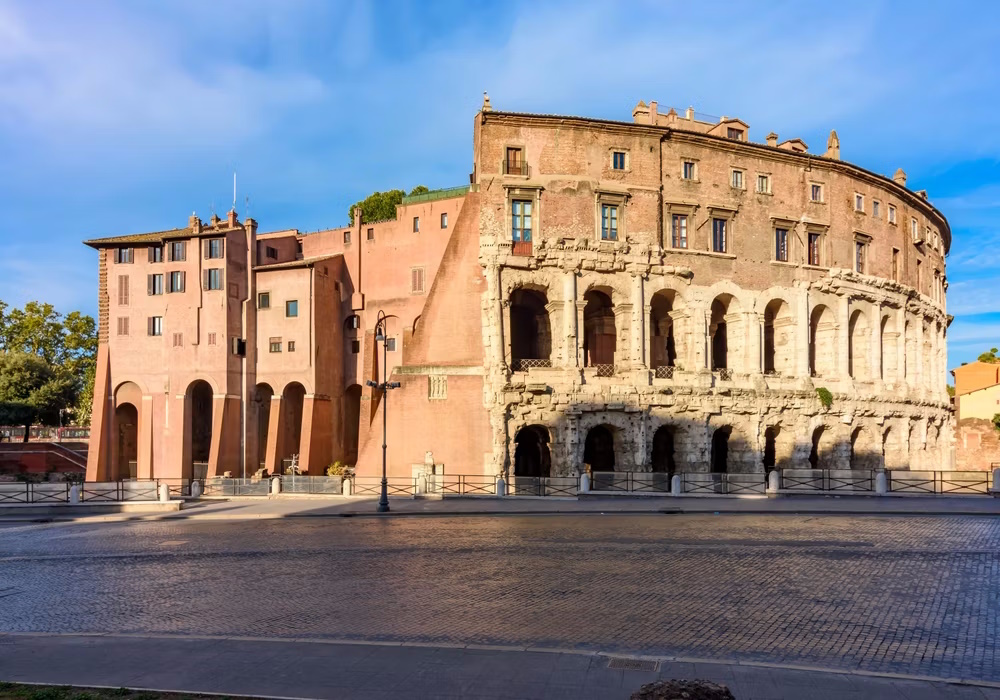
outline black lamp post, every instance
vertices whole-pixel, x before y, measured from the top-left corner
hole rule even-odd
[[[383,416],[382,475],[380,496],[376,512],[390,512],[387,490],[386,462],[387,414],[387,405],[388,391],[401,386],[399,382],[388,382],[387,349],[386,315],[379,309],[375,331],[376,350],[378,341],[383,343],[383,383],[378,383],[369,379],[366,383],[370,387],[382,390],[384,394],[383,401]]]

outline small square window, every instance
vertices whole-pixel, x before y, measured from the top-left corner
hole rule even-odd
[[[770,193],[770,179],[769,175],[759,174],[757,178],[757,187],[756,191],[759,193],[768,194]]]
[[[375,237],[374,230],[374,228],[369,227],[371,228],[367,228],[366,235],[367,240],[370,241],[374,241]]]
[[[612,155],[612,165],[613,169],[618,170],[625,170],[626,167],[625,162],[625,152],[619,151],[614,151]]]
[[[386,351],[390,352],[394,352],[396,349],[396,337],[391,337],[386,339],[385,344],[386,342]]]
[[[854,201],[854,207],[856,212],[864,212],[865,208],[864,203],[864,196],[860,194],[855,194]]]
[[[212,332],[207,334],[207,345],[212,346],[217,345],[217,333]]]
[[[731,186],[735,189],[744,189],[744,174],[742,170],[732,170],[731,177]]]
[[[258,293],[258,309],[266,309],[270,308],[270,296],[269,292]]]
[[[297,300],[287,300],[286,303],[286,317],[298,317],[298,304]]]
[[[887,210],[887,219],[890,224],[896,224],[897,220],[896,215],[896,208],[893,204],[889,204]]]
[[[266,257],[270,259],[277,259],[278,255],[277,249],[271,246],[266,246],[265,251]]]
[[[269,352],[274,353],[278,353],[282,352],[282,339],[279,337],[270,337],[269,340]]]
[[[810,187],[810,201],[815,202],[823,202],[823,188],[821,184],[812,183]]]
[[[877,200],[873,200],[872,205],[872,217],[880,217],[881,203]]]
[[[287,344],[287,351],[290,352],[294,352],[295,350],[295,341],[288,341]]]
[[[719,218],[713,218],[712,222],[713,230],[712,248],[713,252],[722,253],[728,252],[728,247],[727,230],[728,220]]]
[[[688,180],[696,180],[696,165],[694,161],[684,161],[682,167],[682,175],[683,179]]]
[[[440,214],[440,228],[445,230],[448,226],[448,214],[445,212]]]
[[[351,350],[352,354],[358,354],[360,351],[360,340],[351,340]]]
[[[419,217],[413,217],[413,227],[412,229],[414,233],[415,233],[419,232],[420,228],[420,222]]]
[[[351,243],[351,231],[349,230],[345,230],[343,236],[343,241],[345,245],[350,245]]]
[[[782,228],[775,228],[775,261],[788,262],[788,229]]]
[[[733,128],[727,128],[727,137],[732,140],[743,141],[743,132],[741,129]]]
[[[601,240],[615,241],[618,240],[618,205],[601,204]]]

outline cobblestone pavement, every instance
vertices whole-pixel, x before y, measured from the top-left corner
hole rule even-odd
[[[167,521],[89,525],[27,525],[0,529],[0,631],[155,633],[260,637],[363,639],[452,644],[494,644],[587,649],[707,659],[730,659],[998,681],[997,640],[1000,520],[992,517],[915,517],[644,515],[593,515],[257,521],[247,522]]]

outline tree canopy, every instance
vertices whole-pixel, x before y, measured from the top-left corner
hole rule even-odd
[[[408,195],[403,190],[397,189],[381,192],[377,191],[350,206],[348,214],[349,223],[353,223],[356,209],[360,207],[362,223],[366,223],[387,220],[394,220],[396,216],[396,207],[401,203],[404,196],[414,196],[428,192],[428,188],[422,185],[418,185],[411,190]]]
[[[981,362],[988,363],[1000,363],[1000,357],[998,357],[998,348],[991,348],[989,352],[985,352],[980,355],[977,359]]]

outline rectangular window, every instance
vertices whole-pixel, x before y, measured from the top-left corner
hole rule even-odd
[[[757,192],[766,194],[770,193],[770,179],[769,175],[758,175],[757,180]]]
[[[783,262],[788,262],[788,230],[784,228],[775,228],[775,260]]]
[[[170,261],[182,261],[186,260],[186,242],[182,241],[170,243]]]
[[[713,218],[712,222],[713,230],[713,238],[712,243],[714,252],[720,253],[724,253],[728,252],[727,247],[728,243],[727,238],[727,227],[728,221],[725,219]]]
[[[396,349],[396,337],[391,337],[386,339],[386,351],[390,352],[394,352]]]
[[[509,147],[506,149],[505,170],[505,174],[526,174],[523,159],[522,149],[517,147]]]
[[[614,241],[618,240],[618,206],[613,205],[601,204],[601,240],[607,240]]]
[[[873,200],[872,205],[872,213],[873,217],[880,217],[880,212],[881,204],[879,200]]]
[[[120,264],[128,264],[133,262],[133,250],[130,248],[116,248],[114,254],[114,262]]]
[[[266,309],[270,308],[270,296],[269,292],[258,293],[258,309]]]
[[[158,316],[148,317],[147,333],[151,336],[162,336],[162,317]]]
[[[286,303],[286,317],[298,317],[298,304],[297,300],[287,300]]]
[[[810,200],[813,202],[823,202],[823,189],[821,184],[811,184],[810,191]]]
[[[742,170],[732,170],[731,177],[731,186],[736,189],[744,189],[744,174]]]
[[[346,230],[348,231],[344,231],[343,238],[344,244],[346,245],[350,245],[351,243],[351,230]]]
[[[890,224],[896,224],[896,207],[889,203],[887,211],[887,217]]]
[[[295,350],[295,341],[288,341],[287,344],[287,351],[290,352],[294,352]]]
[[[210,239],[206,242],[205,251],[205,257],[208,259],[219,259],[223,258],[224,246],[224,239]]]
[[[207,334],[207,343],[209,346],[213,346],[217,344],[217,333],[213,332]]]
[[[185,291],[185,272],[181,271],[174,271],[169,273],[169,278],[168,293],[177,293]]]
[[[727,137],[732,140],[743,141],[743,132],[741,129],[731,128],[727,128]]]
[[[416,294],[420,294],[424,293],[424,269],[419,267],[411,269],[411,293]]]
[[[855,268],[856,272],[864,274],[866,271],[866,243],[862,241],[855,241]]]
[[[687,249],[687,235],[688,217],[685,215],[678,215],[674,214],[672,218],[672,232],[671,243],[673,248]]]
[[[511,221],[513,241],[523,241],[527,242],[532,240],[532,202],[529,200],[512,200],[512,216]]]
[[[822,234],[814,232],[810,232],[808,235],[808,265],[819,266],[821,263],[821,249],[820,251]]]
[[[360,351],[360,340],[351,340],[351,350],[352,354],[358,354]]]
[[[696,180],[696,166],[695,162],[691,161],[683,161],[682,170],[682,175],[683,179],[688,180]]]
[[[278,255],[277,249],[271,246],[265,246],[265,254],[267,258],[272,259],[277,259]]]
[[[148,295],[162,295],[164,292],[164,277],[162,273],[152,274],[147,276],[147,289]]]
[[[270,337],[269,340],[269,352],[274,353],[278,353],[282,352],[282,339],[279,337]]]
[[[172,333],[172,346],[176,348],[178,347],[182,347],[183,343],[183,333]]]
[[[118,276],[118,304],[126,307],[129,303],[129,276]]]
[[[158,263],[162,262],[163,258],[163,248],[160,246],[151,246],[148,250],[148,262],[153,263]]]
[[[864,212],[865,209],[864,204],[864,196],[856,193],[854,197],[854,208],[856,212]]]
[[[919,238],[919,226],[918,222],[916,218],[911,218],[911,231],[912,237],[914,242],[918,242]]]
[[[440,218],[440,228],[445,230],[448,226],[448,215],[445,211],[445,213],[441,213]]]
[[[419,231],[419,217],[414,216],[416,217],[413,217],[413,222],[412,229],[414,233],[420,232]]]
[[[117,320],[117,336],[129,336],[129,317],[118,317]]]
[[[625,170],[625,152],[615,151],[612,155],[612,165],[613,169],[618,170]]]
[[[203,289],[207,291],[210,290],[222,290],[222,270],[218,268],[204,270]]]
[[[373,241],[375,238],[374,232],[374,228],[367,228],[366,236],[368,241]]]

